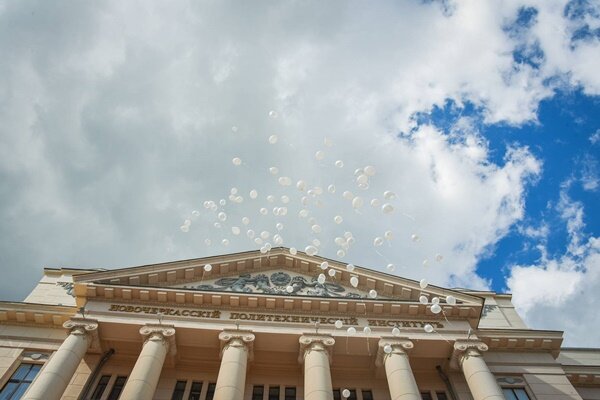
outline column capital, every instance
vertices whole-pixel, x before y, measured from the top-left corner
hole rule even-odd
[[[378,350],[376,358],[376,366],[383,366],[387,357],[391,356],[392,354],[407,355],[414,347],[414,343],[407,338],[391,337],[381,337],[378,343]],[[390,346],[391,350],[388,354],[385,350],[387,346]]]
[[[454,344],[453,349],[453,353],[451,358],[450,363],[451,368],[459,370],[465,357],[482,357],[482,353],[488,350],[488,346],[481,341],[477,340],[457,340]]]
[[[175,337],[175,328],[173,325],[153,324],[146,324],[140,328],[139,332],[143,339],[145,344],[146,342],[151,341],[162,342],[168,349],[168,355],[174,356],[177,351]]]
[[[69,334],[79,336],[83,336],[87,339],[90,350],[96,352],[100,352],[100,343],[98,333],[98,321],[92,319],[76,317],[72,317],[72,318],[63,323],[63,327],[69,330]]]
[[[230,347],[241,347],[246,349],[248,356],[248,361],[253,361],[253,345],[255,338],[255,336],[252,331],[248,330],[224,330],[219,335],[219,339],[221,343],[220,355],[223,356],[223,351]]]
[[[335,339],[329,335],[317,334],[309,334],[303,334],[299,339],[300,347],[298,361],[302,364],[304,360],[307,353],[313,351],[318,351],[327,353],[328,358],[331,365],[332,359],[332,348],[335,343]]]

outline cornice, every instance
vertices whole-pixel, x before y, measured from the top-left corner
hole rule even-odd
[[[4,323],[33,326],[62,328],[64,323],[66,322],[78,312],[78,307],[52,305],[32,303],[14,302],[0,302],[0,322]]]
[[[563,337],[563,331],[556,331],[521,329],[479,329],[477,332],[478,337],[489,347],[491,351],[539,351],[550,352],[556,358],[560,354]]]

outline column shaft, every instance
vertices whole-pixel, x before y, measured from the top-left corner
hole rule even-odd
[[[421,398],[420,393],[411,369],[408,355],[402,350],[396,349],[391,353],[386,355],[384,361],[387,379],[390,392],[391,400],[420,400]]]
[[[22,398],[24,400],[59,400],[64,392],[86,352],[88,345],[88,339],[87,334],[79,330],[75,330],[67,337],[36,378]]]
[[[248,355],[246,347],[240,339],[234,339],[223,349],[222,358],[217,380],[214,399],[217,400],[243,400]]]
[[[482,356],[476,349],[468,349],[463,356],[461,366],[466,380],[474,400],[506,400],[494,376],[489,369]]]
[[[144,344],[140,354],[128,379],[121,395],[121,399],[152,400],[168,350],[169,344],[160,333],[152,333]]]
[[[304,359],[304,400],[333,400],[333,395],[328,353],[318,342],[311,345],[311,348],[307,349]]]

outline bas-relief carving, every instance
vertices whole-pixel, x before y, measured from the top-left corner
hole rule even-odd
[[[211,284],[183,285],[182,288],[206,291],[226,291],[248,293],[256,293],[326,297],[337,297],[354,298],[367,297],[358,293],[349,291],[344,287],[336,283],[326,282],[321,284],[317,281],[317,277],[309,278],[300,275],[292,276],[288,273],[279,271],[269,275],[263,274],[243,274],[237,277],[220,278]],[[287,291],[288,286],[292,288],[290,292]]]

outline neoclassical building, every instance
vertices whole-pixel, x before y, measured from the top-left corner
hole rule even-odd
[[[112,270],[46,268],[40,282],[23,302],[0,302],[0,399],[56,400],[177,399],[226,400],[328,400],[348,398],[354,400],[393,400],[600,399],[600,349],[562,349],[563,332],[529,329],[515,311],[509,294],[443,288],[329,260],[277,247],[268,253],[250,252]]]

